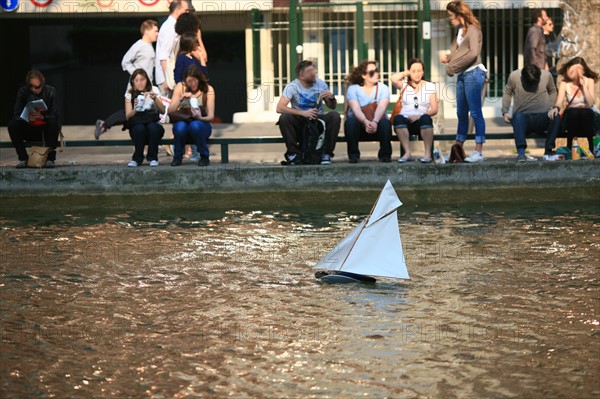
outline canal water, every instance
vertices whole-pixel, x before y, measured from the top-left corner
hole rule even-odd
[[[411,281],[380,280],[374,285],[325,285],[314,281],[312,266],[368,213],[378,192],[287,193],[269,194],[73,197],[4,199],[0,219],[0,396],[8,398],[56,397],[175,398],[193,397],[278,398],[470,398],[497,397],[592,398],[600,396],[600,209],[595,201],[464,202],[457,205],[451,193],[429,195],[427,202],[398,192],[405,203],[399,213],[400,229]],[[511,198],[511,192],[501,192],[502,198]]]

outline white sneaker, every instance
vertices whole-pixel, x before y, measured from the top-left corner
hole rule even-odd
[[[464,161],[468,163],[472,163],[483,162],[484,160],[484,158],[482,154],[477,151],[473,151],[471,155],[467,157],[466,157]]]
[[[159,166],[159,162],[157,160],[153,160],[151,161],[150,162],[150,167],[157,167]]]
[[[561,160],[561,157],[562,156],[554,154],[556,155],[544,155],[543,159],[545,160],[543,161],[557,161]]]
[[[132,160],[133,161],[131,161],[126,165],[129,167],[138,167],[138,163],[137,162]]]

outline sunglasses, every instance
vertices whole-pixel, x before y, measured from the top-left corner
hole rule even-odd
[[[36,85],[29,84],[29,87],[34,90],[38,90],[42,88],[42,85],[34,86]]]
[[[373,77],[376,73],[379,73],[379,70],[377,69],[373,69],[375,70],[368,71],[367,73],[369,77]]]
[[[414,105],[415,109],[418,109],[419,105],[418,101],[418,97],[415,96],[414,99],[415,104]]]

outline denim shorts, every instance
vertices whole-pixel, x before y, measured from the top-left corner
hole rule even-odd
[[[433,128],[433,123],[432,119],[430,115],[424,114],[416,121],[411,123],[407,118],[401,115],[395,116],[393,123],[394,129],[403,128],[408,128],[410,135],[420,135],[420,129]]]

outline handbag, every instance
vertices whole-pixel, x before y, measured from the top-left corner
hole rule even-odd
[[[188,123],[193,121],[194,119],[193,117],[191,108],[183,108],[176,111],[172,112],[168,114],[169,120],[171,123],[184,122]]]
[[[154,111],[146,111],[142,112],[139,112],[129,119],[126,124],[128,128],[130,128],[138,124],[146,125],[150,123],[157,122],[160,120],[160,116],[158,112]]]
[[[44,137],[42,133],[42,142],[43,146],[31,146],[29,156],[27,162],[27,166],[31,168],[44,168],[46,163],[48,159],[49,154],[54,150],[52,147],[46,147]]]
[[[177,110],[168,114],[169,120],[172,123],[174,123],[182,121],[188,123],[193,121],[194,119],[191,108],[181,108]],[[203,91],[202,98],[202,105],[200,106],[201,116],[205,117],[208,115],[206,103],[207,103],[207,93]]]
[[[464,163],[464,158],[465,160],[466,155],[462,146],[461,144],[455,143],[451,148],[451,150],[449,159],[449,163]]]
[[[378,83],[376,87],[375,98],[375,102],[369,104],[363,107],[361,107],[361,110],[365,117],[368,121],[372,121],[374,118],[374,116],[378,106],[377,98],[378,96]],[[373,133],[368,133],[371,134],[375,134],[375,132],[371,132]]]
[[[408,82],[404,88],[403,88],[397,101],[392,112],[391,118],[392,122],[394,121],[395,117],[401,113],[402,109],[402,99],[405,92],[408,86]]]

